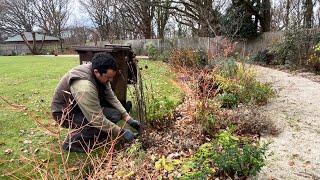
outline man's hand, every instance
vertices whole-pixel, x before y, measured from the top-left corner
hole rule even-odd
[[[132,118],[130,118],[127,122],[129,125],[135,129],[140,133],[140,129],[141,125],[139,121],[135,120]]]
[[[130,142],[134,141],[135,137],[131,130],[127,129],[123,129],[122,131],[122,135],[126,142]]]
[[[141,127],[141,123],[139,121],[135,120],[129,115],[124,118],[124,119],[129,125],[135,129],[140,133]]]

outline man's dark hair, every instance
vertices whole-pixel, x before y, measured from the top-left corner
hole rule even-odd
[[[101,52],[100,53],[96,53],[92,59],[92,67],[93,69],[97,69],[100,74],[105,73],[107,69],[111,69],[115,71],[118,69],[117,66],[115,58],[110,54],[109,53]]]

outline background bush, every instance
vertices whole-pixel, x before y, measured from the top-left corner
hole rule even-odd
[[[307,60],[309,57],[313,52],[312,47],[315,45],[319,38],[319,34],[318,32],[314,32],[311,30],[305,29],[299,28],[301,29],[293,29],[285,32],[283,39],[278,43],[274,44],[271,48],[271,50],[275,52],[275,57],[277,61],[278,64],[285,65],[299,66],[303,66],[307,64]]]
[[[159,60],[165,62],[169,62],[169,58],[170,58],[171,51],[166,50],[164,51],[163,52],[159,54],[158,59]]]
[[[265,83],[262,83],[256,80],[256,76],[254,71],[250,68],[245,67],[245,65],[241,64],[236,64],[235,60],[229,59],[226,61],[222,62],[219,72],[215,76],[215,80],[218,85],[219,89],[220,99],[222,99],[222,107],[230,107],[230,103],[234,103],[231,105],[237,105],[238,103],[242,103],[249,104],[247,103],[258,104],[265,104],[272,96],[273,98],[274,93],[270,85]]]
[[[148,43],[146,46],[146,49],[150,60],[157,60],[159,55],[159,51],[158,50],[152,43]]]
[[[197,51],[190,49],[175,49],[170,53],[169,63],[175,67],[179,67],[198,68],[202,68],[206,65],[207,65],[206,55],[201,51]]]
[[[267,49],[266,50],[260,51],[255,55],[251,58],[251,62],[252,61],[255,63],[267,65],[273,64],[277,64],[277,63],[274,58],[275,58],[275,53]]]
[[[311,55],[310,56],[307,63],[310,70],[314,71],[316,74],[320,74],[320,43],[319,43],[315,46],[314,51],[315,52]]]

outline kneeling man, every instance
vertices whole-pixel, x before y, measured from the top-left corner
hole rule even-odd
[[[123,118],[129,125],[138,130],[140,127],[140,123],[132,118],[128,113],[128,112],[131,107],[123,107],[111,88],[111,82],[116,74],[117,70],[117,65],[115,60],[110,54],[104,53],[96,53],[92,60],[92,64],[86,64],[80,65],[72,69],[63,76],[55,90],[51,106],[52,114],[53,117],[62,127],[74,129],[72,133],[69,134],[62,146],[64,150],[75,152],[88,152],[97,144],[105,141],[112,136],[114,137],[120,135],[125,141],[130,142],[134,140],[134,134],[128,129],[121,129],[116,123]],[[105,104],[110,104],[112,107],[104,107]]]

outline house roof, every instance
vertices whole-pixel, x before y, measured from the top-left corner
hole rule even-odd
[[[21,36],[20,34],[18,35],[11,37],[4,41],[7,42],[24,42],[24,41]],[[51,36],[47,36],[46,34],[44,41],[59,41],[60,39],[56,37]],[[32,33],[30,32],[24,32],[24,34],[27,40],[29,41],[33,41]],[[35,38],[36,36],[36,41],[42,41],[44,34],[34,33],[36,34]]]

